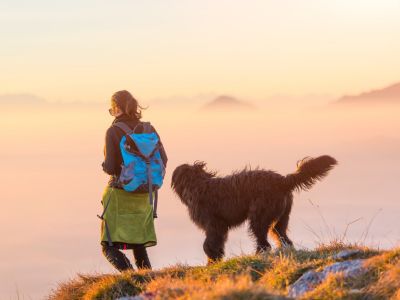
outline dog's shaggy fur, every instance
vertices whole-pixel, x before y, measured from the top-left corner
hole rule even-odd
[[[268,230],[279,246],[293,244],[287,235],[287,230],[293,199],[292,191],[297,190],[307,190],[317,181],[323,178],[338,163],[335,159],[326,155],[315,158],[305,158],[299,162],[295,173],[283,176],[273,171],[259,169],[253,170],[245,169],[225,177],[217,177],[215,172],[205,171],[205,162],[195,162],[194,165],[184,164],[177,167],[173,172],[171,186],[184,204],[188,207],[190,217],[197,226],[205,231],[206,237],[203,248],[210,261],[219,260],[224,256],[224,247],[229,229],[237,226],[248,220],[250,233],[255,237],[257,244],[257,252],[264,251],[271,247],[267,239]]]

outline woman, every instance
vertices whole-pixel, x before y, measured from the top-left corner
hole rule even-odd
[[[115,117],[114,121],[106,133],[104,153],[105,159],[102,165],[105,172],[111,176],[107,186],[104,192],[102,202],[104,210],[103,215],[99,217],[103,220],[101,228],[101,239],[102,251],[105,256],[114,267],[120,271],[128,270],[133,268],[129,260],[119,249],[132,249],[134,255],[137,268],[152,268],[147,253],[146,248],[157,244],[154,226],[153,211],[149,201],[149,193],[139,192],[128,192],[124,190],[118,181],[121,172],[122,156],[120,149],[120,142],[125,133],[122,129],[114,124],[122,122],[137,133],[143,132],[144,127],[140,121],[142,108],[134,97],[127,90],[115,92],[111,99],[111,107],[109,110],[110,114]],[[164,148],[161,143],[160,152],[164,166],[166,166],[167,158]],[[155,132],[159,138],[157,133],[152,126],[151,130]]]

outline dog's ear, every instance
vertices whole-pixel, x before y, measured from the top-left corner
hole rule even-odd
[[[208,178],[211,178],[216,177],[217,173],[216,171],[210,171],[206,170],[206,168],[207,164],[203,161],[195,161],[193,165],[193,168],[197,171],[199,171],[199,174]]]

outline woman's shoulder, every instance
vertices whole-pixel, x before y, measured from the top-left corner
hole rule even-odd
[[[156,132],[155,128],[151,123],[150,121],[145,121],[139,120],[136,126],[138,130],[136,131],[135,129],[135,132],[143,133],[144,132]]]
[[[121,130],[123,129],[117,125],[118,123],[123,124],[129,127],[129,129],[133,130],[140,122],[140,121],[136,119],[126,118],[120,118],[122,119],[118,119],[114,120],[110,127],[109,127],[107,131],[114,132],[118,131],[117,127],[118,128]]]
[[[118,134],[117,130],[115,126],[111,125],[106,131],[105,137],[106,141],[112,141],[117,140],[118,136]]]
[[[144,121],[136,119],[125,119],[123,120],[115,120],[107,130],[105,135],[112,135],[116,134],[120,131],[122,131],[123,130],[119,127],[115,125],[118,123],[123,123],[128,126],[131,130],[135,130],[136,133],[142,133],[145,131],[158,133],[157,132],[155,128],[150,121]]]

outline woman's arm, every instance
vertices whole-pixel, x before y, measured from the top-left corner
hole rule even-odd
[[[159,135],[153,126],[151,126],[153,131],[156,133],[159,139],[160,143],[160,152],[161,158],[165,167],[167,166],[168,158],[163,144]]]
[[[115,127],[110,127],[106,132],[104,152],[104,161],[102,164],[103,169],[107,174],[112,175],[116,175],[120,174],[121,170],[121,166],[118,162],[118,158],[120,154],[119,143],[115,130]]]
[[[165,167],[167,166],[168,158],[164,147],[160,139],[160,152],[161,158]]]

